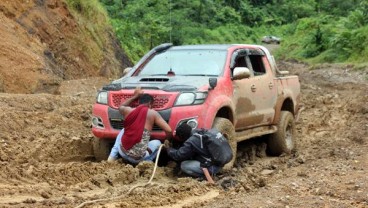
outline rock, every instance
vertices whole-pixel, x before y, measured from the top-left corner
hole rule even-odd
[[[50,198],[50,194],[44,191],[41,193],[41,196],[46,199],[49,199]]]
[[[25,200],[24,199],[23,203],[30,204],[36,203],[37,202],[36,199],[30,198],[29,198]]]
[[[81,140],[81,138],[79,137],[74,136],[73,135],[72,140],[77,141]]]
[[[262,170],[261,174],[264,175],[269,175],[273,173],[275,171],[273,170],[263,169],[265,170]]]

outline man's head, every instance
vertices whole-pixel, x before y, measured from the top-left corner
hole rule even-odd
[[[154,100],[152,96],[148,94],[142,94],[139,98],[139,104],[146,104],[150,107],[152,107],[153,103]]]
[[[176,136],[180,139],[178,140],[185,141],[191,136],[192,128],[187,124],[185,123],[183,123],[177,127],[176,130]]]

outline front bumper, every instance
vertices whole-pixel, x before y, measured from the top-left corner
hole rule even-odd
[[[93,122],[92,123],[92,133],[97,137],[103,139],[115,139],[118,134],[123,127],[123,118],[117,109],[114,109],[106,105],[96,103],[93,108],[92,117]],[[168,109],[157,111],[162,117],[169,125],[175,132],[176,127],[182,123],[190,120],[198,122],[198,128],[202,128],[207,127],[201,118],[206,118],[204,107],[204,105],[195,105],[191,106],[185,106],[175,107]],[[151,133],[151,138],[159,139],[164,141],[166,134],[158,126],[154,126]]]

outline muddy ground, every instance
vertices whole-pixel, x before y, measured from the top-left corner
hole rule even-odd
[[[117,162],[111,164],[104,162],[94,162],[92,150],[92,135],[90,129],[91,108],[94,102],[96,90],[110,81],[103,78],[94,78],[81,80],[63,81],[56,95],[46,94],[0,94],[0,207],[75,207],[82,205],[89,207],[272,207],[368,207],[368,157],[367,153],[368,127],[368,69],[356,70],[349,66],[323,65],[312,70],[306,65],[286,62],[281,64],[280,68],[285,68],[300,76],[302,87],[302,101],[305,108],[297,125],[298,151],[290,155],[271,157],[265,154],[266,145],[263,138],[244,142],[239,145],[236,165],[231,171],[216,176],[216,185],[210,185],[205,182],[176,175],[172,163],[165,167],[158,167],[152,186],[138,187],[128,193],[131,188],[149,181],[153,168],[153,163],[144,163],[136,167]],[[111,199],[90,204],[81,204],[88,201],[109,198]]]

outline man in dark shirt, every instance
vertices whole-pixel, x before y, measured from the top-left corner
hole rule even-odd
[[[213,175],[220,171],[222,168],[211,164],[210,155],[208,151],[203,145],[202,140],[192,134],[197,130],[193,130],[188,124],[184,123],[177,127],[176,131],[176,135],[180,140],[180,141],[184,142],[182,146],[178,149],[171,148],[165,140],[165,146],[168,154],[172,159],[181,163],[180,167],[183,172],[191,176],[196,177],[201,177],[205,176],[202,168],[207,168],[210,174]]]

